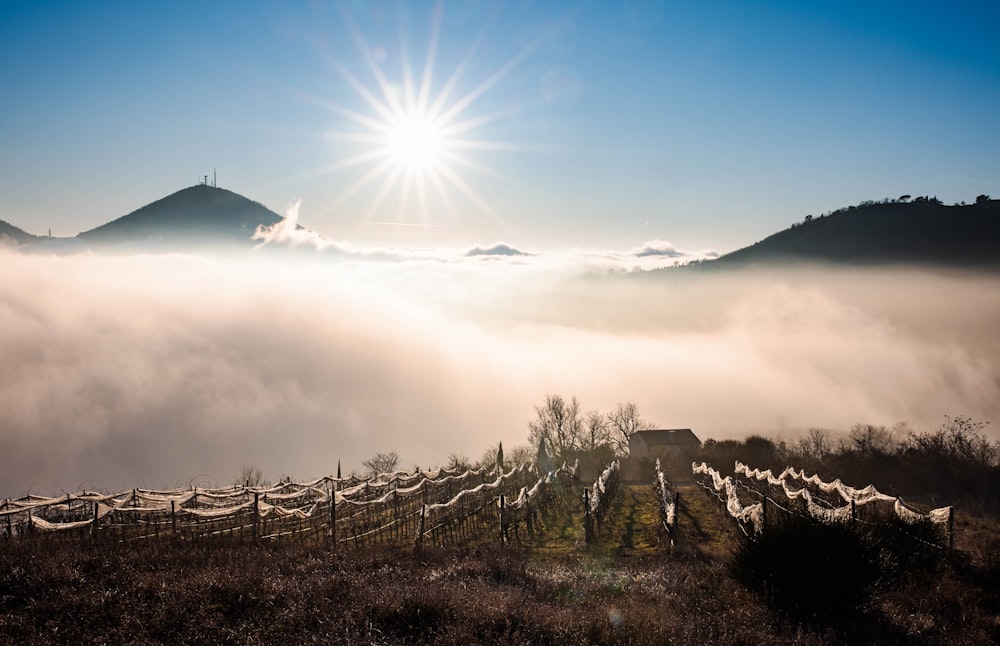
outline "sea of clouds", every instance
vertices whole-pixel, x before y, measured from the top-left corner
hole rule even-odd
[[[691,427],[701,439],[799,432],[809,427],[844,429],[857,422],[935,429],[947,415],[966,415],[1000,424],[1000,342],[994,330],[1000,318],[1000,282],[993,276],[910,269],[857,270],[802,267],[768,270],[607,273],[637,257],[671,257],[668,243],[648,243],[621,254],[593,251],[546,255],[502,245],[482,245],[478,253],[340,249],[333,253],[302,253],[294,229],[243,255],[134,254],[28,254],[0,248],[0,456],[0,497],[95,488],[230,483],[245,465],[257,465],[268,478],[306,478],[335,472],[338,459],[349,472],[376,452],[398,451],[404,467],[442,465],[450,452],[475,458],[500,440],[508,447],[526,442],[528,422],[547,393],[578,396],[584,409],[607,409],[628,400],[659,427]]]

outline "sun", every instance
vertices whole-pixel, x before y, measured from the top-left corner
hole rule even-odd
[[[359,54],[372,78],[367,82],[358,77],[356,71],[333,59],[329,61],[359,100],[357,107],[321,100],[323,106],[341,118],[340,125],[324,133],[324,139],[334,141],[344,156],[315,171],[321,173],[358,170],[358,177],[326,208],[334,212],[371,186],[372,198],[359,223],[436,227],[459,223],[473,211],[494,221],[498,217],[479,194],[469,175],[483,176],[504,181],[511,181],[476,158],[488,151],[510,151],[520,148],[514,144],[482,138],[479,134],[490,123],[510,117],[511,109],[481,112],[482,97],[522,62],[535,45],[522,49],[493,72],[464,90],[462,85],[469,80],[468,67],[476,46],[445,77],[437,60],[444,4],[438,4],[434,13],[422,72],[414,73],[402,34],[396,59],[388,58],[384,48],[370,46],[347,11],[345,15]],[[396,199],[395,214],[387,207]]]
[[[403,116],[393,123],[388,136],[391,152],[397,163],[411,170],[430,171],[440,162],[440,154],[442,150],[442,132],[432,120],[423,115],[408,115]]]

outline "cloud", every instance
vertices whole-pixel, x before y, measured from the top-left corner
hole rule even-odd
[[[530,256],[534,255],[522,251],[503,243],[499,242],[489,247],[484,247],[477,245],[465,253],[465,257],[486,256]]]
[[[1000,353],[992,326],[1000,319],[1000,287],[994,277],[906,272],[715,272],[574,279],[548,254],[526,263],[326,261],[327,257],[254,254],[229,259],[182,255],[68,256],[25,255],[0,250],[8,279],[0,283],[0,497],[90,487],[162,486],[189,481],[228,483],[245,463],[259,465],[268,476],[308,477],[333,472],[339,459],[348,470],[378,451],[398,450],[406,466],[440,464],[452,452],[474,455],[499,440],[509,447],[527,440],[527,423],[546,392],[578,396],[585,408],[609,409],[618,401],[634,400],[646,417],[663,426],[691,427],[703,438],[821,426],[843,429],[858,421],[889,424],[905,419],[922,428],[934,427],[948,413],[998,420]]]
[[[677,250],[669,241],[657,240],[653,240],[645,243],[639,247],[632,250],[629,253],[634,256],[639,257],[661,256],[671,258],[677,258],[686,257],[687,253]]]

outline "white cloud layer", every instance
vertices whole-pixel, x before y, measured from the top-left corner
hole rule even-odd
[[[525,441],[533,409],[549,392],[578,396],[585,408],[610,409],[617,401],[634,400],[646,416],[663,427],[690,426],[703,438],[818,426],[844,428],[857,421],[888,424],[901,420],[932,429],[949,413],[999,421],[1000,349],[994,330],[1000,318],[1000,282],[991,276],[939,275],[915,271],[827,273],[806,269],[779,274],[674,272],[621,277],[571,278],[581,267],[573,260],[551,256],[506,262],[415,260],[405,263],[337,261],[326,255],[255,254],[225,259],[180,255],[72,256],[29,255],[0,250],[6,277],[0,287],[0,497],[87,487],[160,486],[201,478],[207,482],[229,483],[246,463],[260,466],[268,476],[310,477],[334,471],[339,458],[348,470],[378,451],[398,450],[406,465],[433,466],[455,451],[474,457],[499,440],[510,446]]]

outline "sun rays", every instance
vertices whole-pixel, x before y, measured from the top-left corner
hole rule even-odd
[[[511,143],[487,138],[486,127],[510,114],[507,110],[483,111],[483,97],[511,72],[530,53],[532,45],[524,48],[477,82],[469,83],[471,64],[483,39],[482,32],[457,64],[445,67],[438,59],[444,8],[439,2],[429,19],[429,38],[421,70],[415,72],[410,57],[410,46],[403,27],[398,31],[398,54],[391,59],[384,49],[370,44],[350,14],[345,13],[364,75],[350,69],[340,60],[332,59],[328,62],[352,91],[357,105],[351,108],[339,102],[322,102],[325,108],[340,118],[340,123],[324,134],[342,156],[316,172],[325,174],[354,171],[355,177],[329,208],[336,212],[353,200],[364,205],[358,219],[363,224],[389,224],[405,227],[434,227],[459,225],[472,214],[495,220],[499,218],[473,182],[473,177],[506,179],[478,157],[489,151],[512,151],[519,147]],[[443,78],[441,67],[450,74]]]

